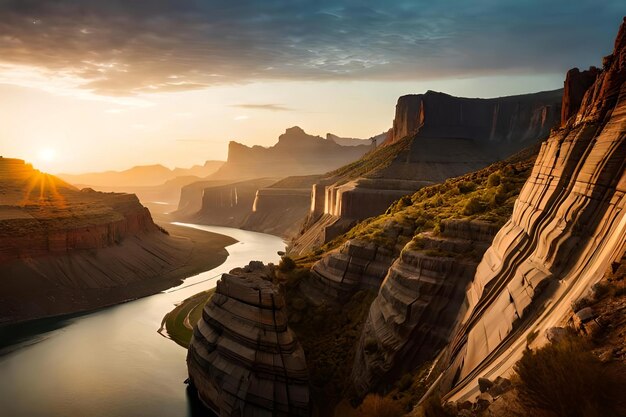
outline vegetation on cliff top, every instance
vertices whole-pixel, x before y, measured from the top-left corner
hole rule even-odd
[[[380,147],[368,153],[358,160],[344,166],[328,173],[325,177],[337,177],[346,180],[352,180],[383,169],[390,165],[393,161],[396,155],[408,147],[410,143],[411,137],[406,137],[390,145]]]
[[[337,403],[346,397],[349,387],[349,377],[354,358],[357,343],[371,303],[377,294],[373,291],[365,290],[355,293],[343,304],[326,303],[319,305],[313,305],[300,293],[299,284],[309,277],[309,268],[296,268],[284,273],[277,273],[285,287],[289,324],[294,331],[305,352],[309,369],[312,401],[320,410],[320,415],[332,415],[332,411]]]
[[[498,162],[478,171],[448,180],[443,183],[423,188],[410,196],[405,196],[393,203],[384,214],[364,220],[349,231],[333,240],[322,247],[322,253],[336,248],[349,239],[361,239],[374,242],[381,246],[393,249],[395,245],[403,246],[414,236],[425,231],[439,232],[442,220],[453,219],[466,219],[487,221],[499,227],[507,221],[513,210],[514,203],[523,185],[529,176],[536,158],[538,147],[533,147],[519,153],[504,161]]]

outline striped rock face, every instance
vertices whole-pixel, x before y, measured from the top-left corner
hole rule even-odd
[[[622,258],[626,244],[626,20],[620,28],[613,54],[606,57],[603,70],[597,73],[595,81],[588,87],[580,103],[570,97],[570,107],[579,109],[543,144],[532,173],[521,192],[510,220],[495,237],[493,244],[487,251],[467,292],[468,312],[454,341],[450,347],[451,357],[447,374],[456,388],[449,398],[464,399],[468,388],[478,376],[494,377],[509,372],[524,346],[524,332],[535,331],[541,335],[572,310],[570,304],[600,280],[610,264]]]
[[[204,308],[202,317],[195,328],[187,358],[190,379],[203,403],[221,416],[309,416],[309,404],[308,375],[304,353],[293,333],[288,327],[284,300],[277,287],[263,277],[269,268],[252,264],[246,268],[235,270],[223,275],[217,286],[215,294]]]

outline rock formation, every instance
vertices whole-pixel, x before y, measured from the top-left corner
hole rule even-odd
[[[190,382],[197,390],[199,397],[205,405],[221,416],[309,416],[308,373],[304,353],[288,326],[284,299],[279,290],[270,280],[273,271],[258,262],[252,262],[247,267],[224,274],[217,284],[216,292],[204,308],[201,318],[194,330],[187,357]]]
[[[499,232],[481,262],[467,293],[468,310],[455,338],[448,348],[444,366],[447,370],[442,380],[443,392],[452,388],[448,398],[465,399],[476,394],[476,378],[481,376],[491,378],[511,372],[512,363],[524,348],[525,335],[532,331],[542,335],[570,309],[570,304],[600,279],[611,263],[620,259],[626,248],[626,20],[619,30],[613,53],[604,59],[604,69],[583,75],[570,73],[566,82],[565,116],[577,109],[543,145],[530,178],[522,190],[510,220]],[[593,82],[585,91],[579,106],[580,88],[593,78]]]
[[[246,220],[252,211],[258,190],[269,186],[277,181],[275,178],[262,178],[258,179],[237,182],[219,186],[203,188],[201,208],[189,218],[193,221],[208,224],[232,227],[240,227]]]
[[[252,209],[241,228],[285,237],[295,236],[300,230],[310,208],[311,200],[310,194],[313,183],[318,180],[319,175],[301,176],[288,177],[269,186],[257,190]]]
[[[573,68],[567,72],[564,84],[564,92],[562,105],[561,124],[565,124],[568,120],[577,113],[579,109],[586,91],[593,83],[599,74],[599,70],[595,67],[591,67],[590,69],[582,72],[577,68]]]
[[[311,270],[311,280],[305,284],[307,288],[303,294],[309,298],[314,298],[318,292],[335,299],[341,299],[359,289],[367,288],[377,290],[394,259],[394,253],[392,249],[379,246],[374,243],[361,240],[349,240],[336,251],[328,254],[314,264]]]
[[[365,139],[352,138],[340,137],[331,133],[326,133],[326,139],[334,142],[340,145],[345,146],[350,146],[369,145],[374,148],[379,146],[384,143],[387,139],[391,131],[387,131],[378,135]]]
[[[308,135],[300,127],[292,127],[280,136],[277,144],[268,148],[258,146],[250,147],[234,142],[230,142],[228,160],[221,169],[205,181],[189,184],[182,189],[178,209],[174,214],[178,219],[199,221],[208,224],[237,227],[284,236],[295,234],[298,231],[309,210],[311,185],[309,179],[351,162],[372,149],[371,145],[344,146],[317,136]],[[287,179],[287,183],[279,183],[270,187],[270,185],[282,178]]]
[[[491,99],[475,99],[455,97],[446,94],[430,91],[424,94],[403,96],[398,100],[393,128],[385,145],[368,154],[360,160],[328,174],[313,187],[311,211],[302,237],[296,237],[290,248],[291,252],[301,254],[308,252],[315,246],[327,242],[328,228],[344,231],[356,221],[380,214],[394,201],[423,187],[482,168],[506,157],[546,137],[552,127],[558,124],[561,116],[561,90]]]
[[[559,103],[563,90],[557,90],[531,94],[485,99],[456,97],[438,92],[428,91],[424,94],[401,96],[398,101],[392,131],[388,141],[392,143],[420,132],[424,137],[453,138],[464,138],[482,141],[486,140],[506,148],[507,144],[532,142],[539,138],[546,137],[560,116]]]
[[[496,226],[486,222],[463,220],[449,220],[442,223],[442,232],[436,237],[430,232],[417,234],[410,243],[406,245],[387,273],[378,295],[372,304],[357,349],[351,379],[357,393],[362,396],[372,389],[391,383],[401,377],[408,370],[431,359],[447,343],[456,323],[459,311],[464,301],[465,288],[474,275],[479,260],[498,230]]]
[[[128,194],[101,193],[88,189],[79,190],[53,176],[41,173],[28,164],[16,159],[0,158],[0,194],[3,198],[0,211],[0,322],[9,322],[90,309],[153,293],[173,285],[183,277],[175,273],[187,259],[192,248],[190,242],[168,236],[154,223],[148,210],[140,204],[136,196]]]
[[[284,134],[280,135],[278,141],[274,146],[267,148],[260,146],[249,147],[233,141],[229,142],[228,157],[227,162],[210,179],[220,179],[239,180],[266,177],[282,178],[287,176],[321,174],[356,160],[371,149],[371,145],[349,146],[342,146],[331,140],[326,140],[318,136],[307,135],[300,127],[293,127],[286,130]]]

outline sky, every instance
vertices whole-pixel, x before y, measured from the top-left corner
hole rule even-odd
[[[0,0],[0,155],[27,159],[45,171],[73,173],[96,171],[159,163],[171,167],[186,167],[213,159],[226,160],[228,141],[271,146],[287,127],[298,125],[311,134],[367,138],[390,129],[397,99],[401,95],[436,90],[467,97],[491,97],[561,88],[567,69],[600,64],[602,56],[611,53],[613,40],[626,9],[622,0],[559,0],[357,1],[115,0]]]

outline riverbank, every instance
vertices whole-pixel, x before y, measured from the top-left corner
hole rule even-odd
[[[118,245],[94,251],[88,250],[61,256],[50,256],[9,262],[0,266],[0,324],[4,325],[38,319],[94,310],[154,294],[180,284],[186,278],[222,265],[228,256],[226,247],[238,241],[225,235],[162,222],[158,222],[168,233],[141,234],[123,241]]]
[[[160,329],[157,331],[162,335],[170,339],[187,350],[193,333],[193,327],[200,319],[204,307],[211,298],[215,292],[215,288],[212,289],[198,293],[186,299],[179,304],[171,311],[166,314],[162,320]]]

